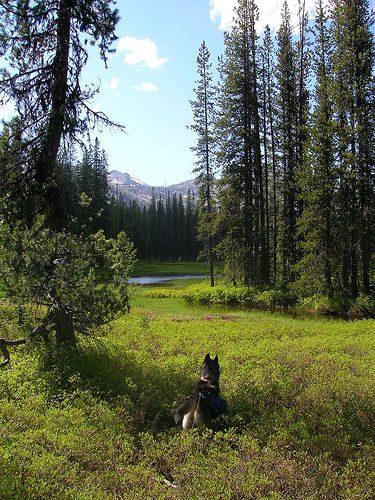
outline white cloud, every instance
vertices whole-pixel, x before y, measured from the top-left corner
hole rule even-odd
[[[151,69],[162,68],[169,58],[160,58],[158,55],[158,48],[154,41],[147,38],[145,39],[138,39],[131,36],[127,36],[119,39],[117,47],[117,53],[125,52],[124,61],[129,64],[134,65],[141,68],[146,66]]]
[[[110,83],[110,87],[113,89],[117,89],[119,85],[120,81],[118,78],[112,78]]]
[[[234,15],[233,9],[236,4],[236,0],[210,0],[210,16],[211,20],[215,21],[219,18],[220,22],[219,29],[226,30],[230,28],[232,23],[233,13]]]
[[[259,20],[257,26],[257,31],[262,31],[267,24],[272,28],[278,29],[281,23],[281,13],[284,1],[285,0],[261,0],[255,3],[257,3],[259,10]],[[210,0],[210,17],[213,21],[217,21],[219,18],[219,29],[224,30],[230,29],[234,13],[234,8],[237,4],[237,0]],[[291,23],[297,32],[298,18],[298,0],[289,0],[288,4],[291,17]],[[315,0],[305,0],[305,10],[309,15],[312,19],[315,5]]]
[[[5,119],[3,120],[8,120],[12,118],[16,113],[14,104],[11,101],[2,106],[0,106],[0,120]]]
[[[134,86],[135,89],[144,92],[149,92],[158,91],[159,89],[157,86],[149,82],[141,82],[143,83],[139,86]]]

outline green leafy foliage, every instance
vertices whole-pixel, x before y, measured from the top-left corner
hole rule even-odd
[[[155,288],[153,289],[147,290],[142,293],[143,298],[144,297],[151,298],[164,298],[179,297],[183,296],[184,292],[180,290],[176,290],[167,288]]]
[[[65,230],[58,232],[46,227],[44,217],[37,217],[31,228],[17,222],[11,226],[4,221],[0,225],[0,239],[1,243],[0,262],[3,273],[3,278],[13,298],[18,300],[19,304],[30,302],[43,307],[44,314],[40,324],[44,332],[54,329],[58,343],[75,343],[77,333],[83,334],[90,333],[104,323],[112,319],[117,312],[129,309],[128,278],[135,261],[135,249],[124,233],[120,233],[117,240],[106,240],[102,232],[87,236],[80,236],[70,233]],[[107,286],[97,287],[94,269],[104,262],[111,263],[117,286]]]
[[[130,302],[128,282],[136,261],[136,250],[133,243],[128,238],[123,231],[118,234],[117,239],[112,241],[112,247],[108,255],[110,266],[113,272],[113,277],[115,281],[116,285],[120,292],[119,296],[120,300],[125,306],[128,312],[130,311]]]
[[[268,309],[279,307],[281,308],[295,305],[297,301],[296,297],[291,293],[279,290],[273,290],[259,291],[254,288],[245,286],[237,286],[220,284],[213,287],[208,287],[206,283],[202,285],[192,285],[179,292],[178,296],[185,298],[189,302],[195,302],[205,304],[243,305],[250,307],[256,307]],[[157,290],[151,290],[145,293],[146,297],[158,297]],[[163,296],[177,296],[169,290]]]

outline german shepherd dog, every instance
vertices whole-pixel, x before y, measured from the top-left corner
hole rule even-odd
[[[226,401],[219,396],[220,391],[219,386],[219,377],[222,369],[219,364],[217,355],[213,360],[208,353],[204,360],[200,373],[200,379],[197,383],[194,393],[186,398],[176,409],[173,414],[174,420],[176,424],[181,424],[184,430],[205,425],[209,420],[217,417],[226,411],[227,405]]]

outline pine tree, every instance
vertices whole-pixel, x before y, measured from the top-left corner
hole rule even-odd
[[[195,241],[196,235],[197,217],[194,205],[193,196],[189,188],[186,203],[185,232],[186,249],[185,247],[185,256],[187,260],[192,260],[196,257],[195,253],[196,247]]]
[[[148,230],[150,235],[151,241],[151,253],[150,258],[158,258],[159,252],[158,238],[157,223],[157,210],[155,194],[154,189],[152,191],[152,196],[151,203],[148,210]]]
[[[338,178],[337,165],[335,161],[334,124],[332,89],[332,80],[331,57],[332,45],[328,25],[328,19],[321,0],[318,0],[317,5],[314,31],[315,39],[313,59],[316,80],[315,91],[315,106],[312,117],[310,148],[310,154],[307,162],[309,166],[304,172],[304,179],[300,178],[306,206],[299,224],[303,237],[302,247],[304,255],[298,264],[297,269],[300,273],[298,283],[300,292],[307,295],[322,293],[332,299],[334,293],[333,272],[334,272],[337,234],[336,229],[337,224],[335,206],[337,202],[336,189]]]
[[[22,128],[23,150],[26,171],[33,181],[28,183],[29,194],[38,191],[39,200],[44,200],[43,208],[53,210],[59,198],[55,195],[56,189],[51,185],[56,165],[56,159],[62,138],[67,136],[74,138],[99,121],[105,124],[114,125],[104,114],[90,109],[89,102],[98,89],[81,88],[81,74],[88,58],[86,43],[99,45],[101,58],[106,62],[110,46],[116,38],[114,31],[119,18],[117,10],[112,10],[112,0],[95,0],[89,3],[75,0],[37,0],[33,2],[14,0],[0,0],[0,20],[2,28],[0,36],[0,53],[7,61],[7,66],[0,70],[0,96],[3,104],[10,101],[14,102]],[[43,184],[48,184],[48,189],[42,188]]]
[[[76,153],[72,144],[71,143],[62,149],[61,149],[57,159],[57,164],[55,174],[57,189],[56,194],[59,198],[57,205],[59,212],[55,211],[55,217],[59,216],[59,220],[55,220],[55,225],[61,227],[74,227],[74,221],[79,209],[79,195],[77,191],[76,174]]]
[[[278,146],[281,164],[282,183],[279,218],[278,241],[278,246],[281,269],[281,282],[286,284],[293,279],[292,266],[297,262],[296,243],[297,201],[296,170],[297,164],[297,132],[296,127],[298,120],[298,107],[296,81],[296,53],[292,38],[292,30],[288,5],[284,2],[282,13],[282,22],[277,34],[277,75],[278,97],[277,107],[278,115],[277,125],[278,133]]]
[[[197,69],[199,78],[197,81],[197,86],[194,90],[196,98],[190,102],[193,113],[194,124],[189,127],[197,134],[197,145],[192,148],[197,158],[194,171],[198,188],[199,197],[198,201],[199,217],[199,225],[198,236],[203,245],[203,256],[207,261],[209,267],[210,283],[214,287],[214,267],[213,263],[214,259],[214,243],[213,232],[215,212],[214,187],[214,146],[215,142],[214,129],[214,112],[215,92],[212,83],[212,79],[210,58],[210,54],[204,42],[202,42],[197,59]]]
[[[93,147],[91,147],[91,167],[93,171],[93,191],[92,193],[93,197],[91,207],[94,219],[93,230],[95,232],[100,229],[104,229],[107,225],[108,215],[109,190],[108,175],[108,160],[105,151],[100,148],[100,144],[98,138],[96,138]]]
[[[178,204],[177,197],[176,193],[173,193],[172,197],[171,206],[172,213],[171,226],[173,238],[172,241],[172,250],[171,252],[173,261],[175,261],[178,257],[178,250],[177,246],[178,240]]]
[[[262,182],[263,177],[261,160],[257,73],[255,22],[257,18],[257,9],[253,1],[241,0],[235,12],[233,31],[225,34],[225,53],[219,64],[220,79],[219,112],[217,124],[219,148],[219,160],[222,166],[222,178],[220,184],[220,221],[225,233],[221,246],[224,256],[227,261],[227,269],[232,275],[233,280],[247,283],[264,283],[268,278],[263,274],[267,248],[265,240],[265,212]]]
[[[342,257],[342,278],[344,290],[349,291],[348,279],[350,276],[350,292],[353,298],[358,295],[360,273],[362,280],[362,289],[365,294],[370,293],[370,260],[373,249],[372,229],[374,221],[373,217],[374,181],[373,163],[374,123],[373,115],[374,97],[373,74],[375,53],[374,48],[374,37],[372,32],[373,20],[367,0],[345,1],[334,0],[332,8],[332,33],[334,49],[332,57],[334,77],[334,99],[337,129],[337,138],[339,146],[340,176],[340,212],[342,216],[341,234],[344,245],[344,251]]]
[[[186,241],[184,232],[185,220],[185,208],[181,192],[178,198],[178,207],[177,222],[176,243],[177,253],[179,260],[184,256],[185,250]]]
[[[100,229],[104,229],[108,227],[109,204],[108,162],[105,151],[100,149],[100,144],[98,139],[96,138],[94,146],[90,145],[84,151],[82,159],[77,171],[78,183],[78,194],[82,199],[82,195],[87,201],[83,203],[79,213],[81,223],[87,226],[89,230],[95,232]]]
[[[274,125],[275,121],[275,88],[274,75],[275,71],[274,54],[274,49],[270,27],[267,25],[265,29],[261,54],[262,60],[262,77],[263,109],[263,149],[265,168],[266,197],[267,229],[267,233],[271,233],[272,237],[268,235],[267,238],[268,243],[269,253],[271,254],[273,282],[277,283],[277,246],[278,234],[277,230],[278,222],[278,194],[276,144]],[[268,165],[270,165],[270,188],[268,189],[269,170]]]
[[[164,204],[162,200],[161,196],[159,196],[157,207],[157,228],[158,242],[157,246],[158,250],[158,258],[162,263],[166,257],[166,248],[165,225],[165,211]]]
[[[298,78],[297,87],[297,95],[298,111],[296,129],[296,160],[297,180],[298,182],[298,172],[304,170],[308,138],[308,122],[310,113],[309,104],[309,97],[308,84],[310,68],[309,66],[310,56],[309,41],[307,36],[308,28],[308,17],[305,10],[305,0],[298,0],[299,8],[299,39],[297,45],[297,55],[298,59],[297,66],[297,74]],[[298,196],[297,212],[297,216],[300,217],[303,211],[304,205],[304,200],[302,196]]]

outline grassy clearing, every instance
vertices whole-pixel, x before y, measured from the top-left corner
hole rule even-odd
[[[188,315],[178,308],[178,299],[159,299],[165,304],[172,302],[172,313],[152,310],[158,299],[148,299],[149,312],[138,309],[114,322],[107,336],[81,342],[79,352],[55,352],[52,347],[29,344],[12,350],[12,364],[0,371],[0,498],[145,499],[246,498],[299,499],[303,498],[354,499],[375,498],[375,367],[374,320],[352,322],[302,319],[251,311],[221,313],[221,309],[193,308]],[[177,402],[192,391],[205,352],[217,353],[224,368],[221,380],[222,395],[228,400],[229,412],[206,428],[184,433],[171,425],[170,416]],[[0,327],[9,335],[17,336],[17,323],[3,300],[0,316]],[[167,481],[179,486],[173,489]]]

